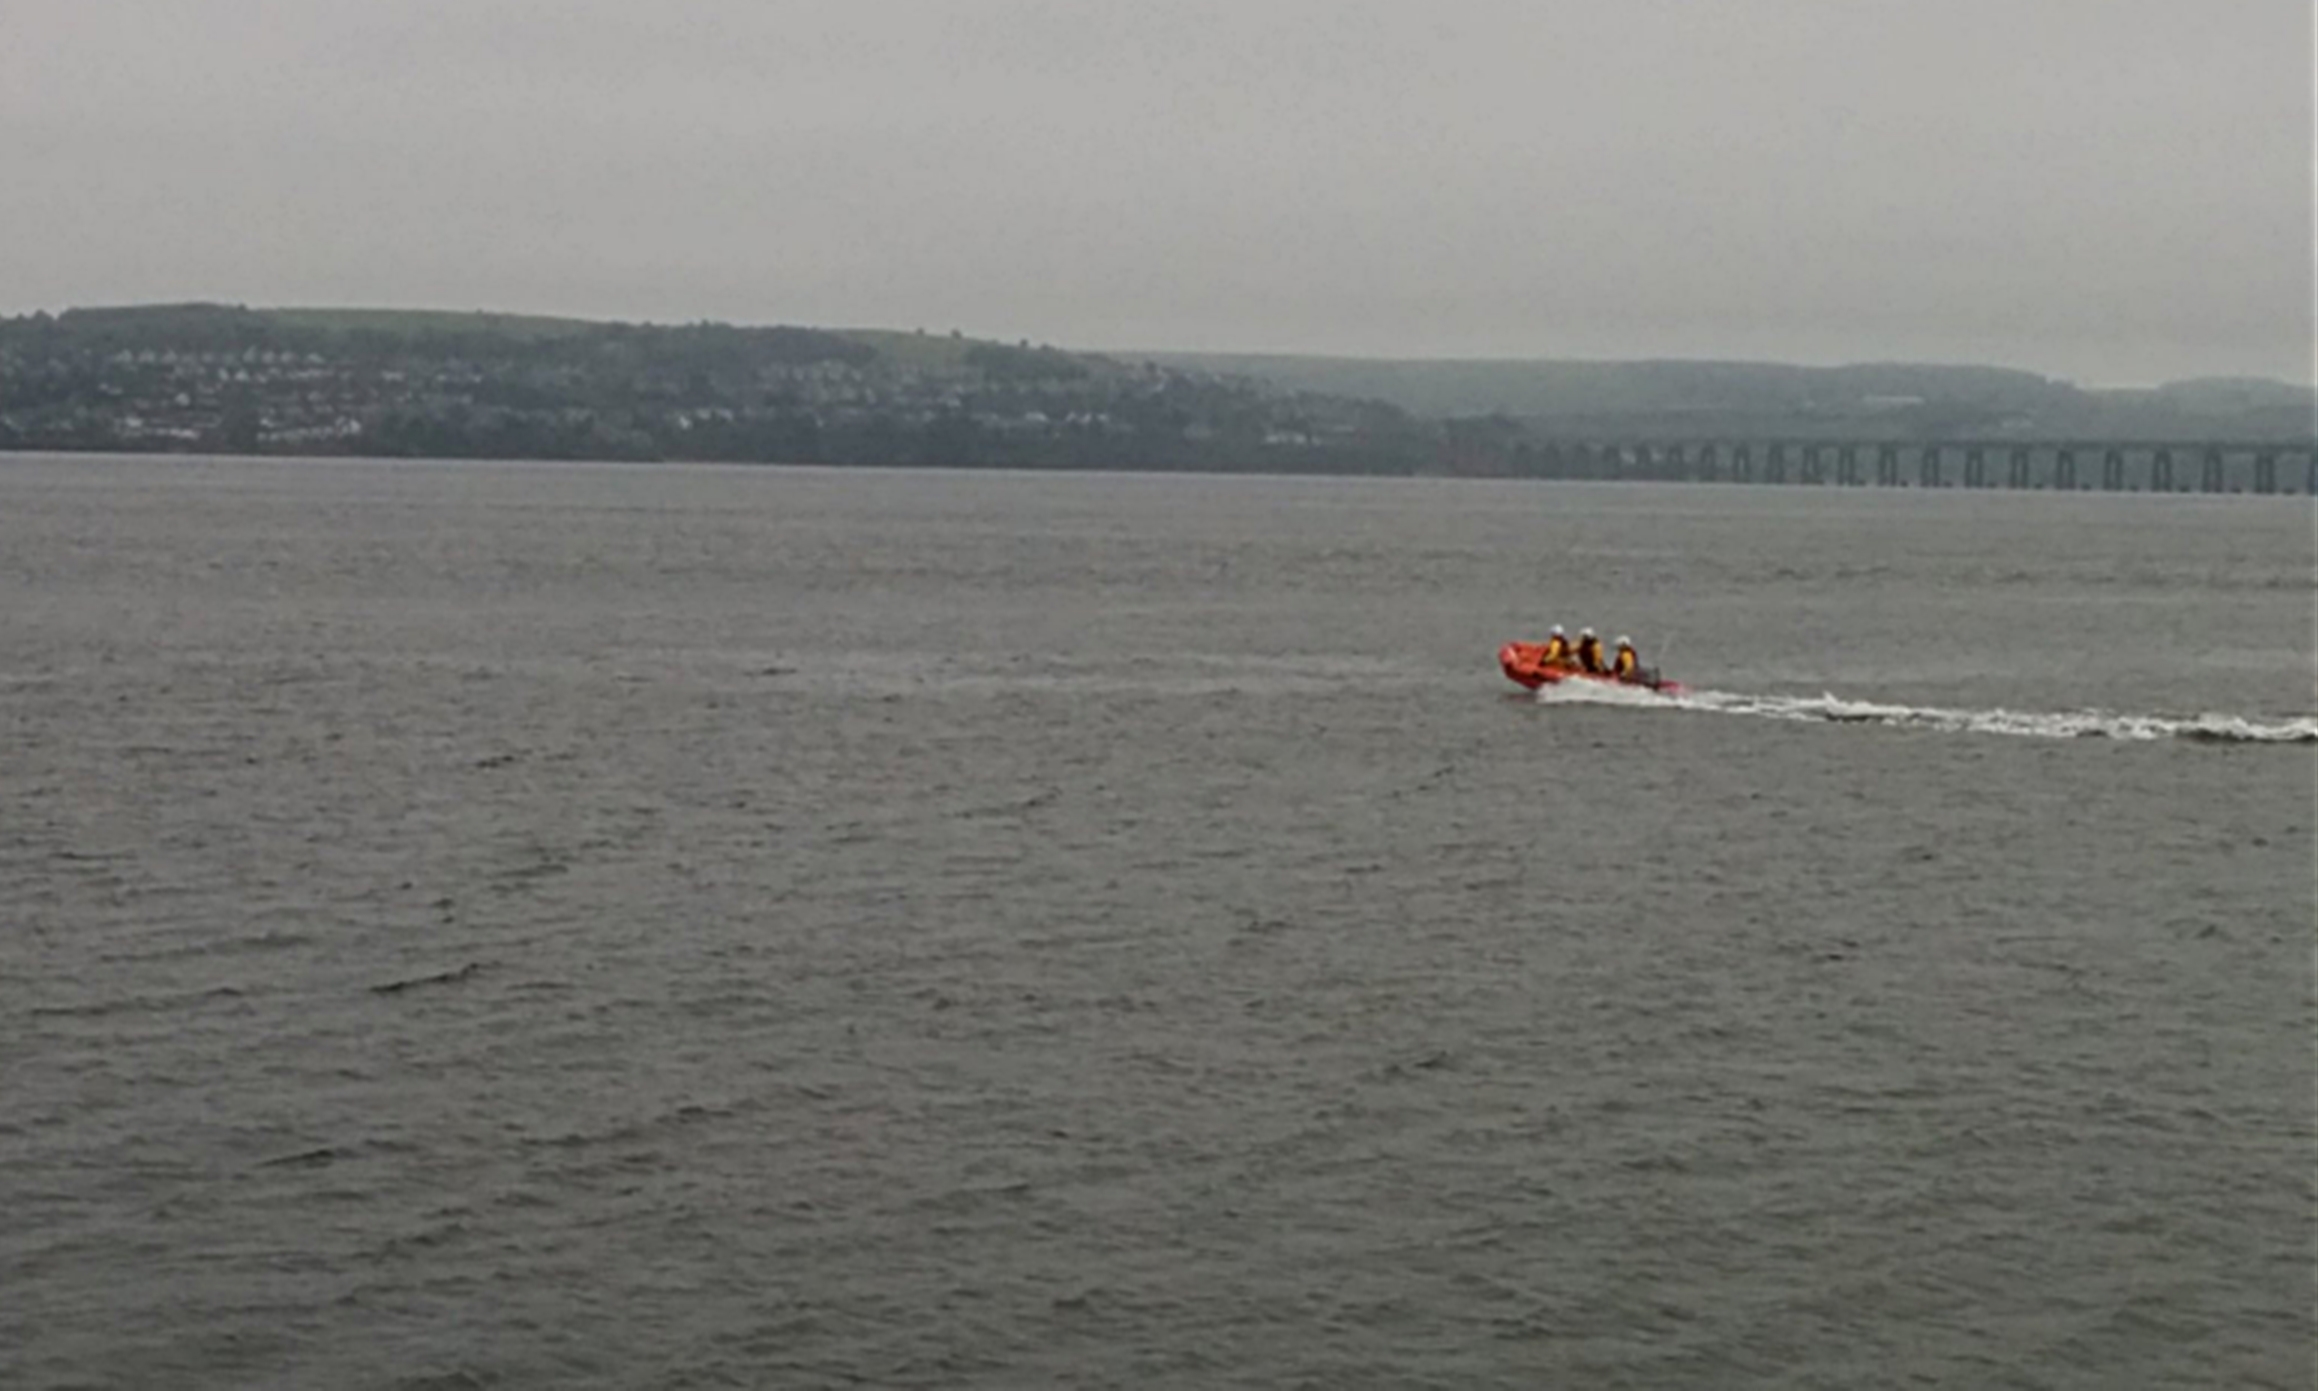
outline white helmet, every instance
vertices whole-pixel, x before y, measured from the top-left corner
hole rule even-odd
[[[1595,631],[1589,626],[1582,629],[1580,636],[1584,638],[1594,638],[1596,635]]]
[[[1615,645],[1620,648],[1631,648],[1633,645],[1631,639],[1626,636],[1620,636],[1615,640]]]
[[[1550,636],[1566,636],[1563,626],[1557,623],[1553,625],[1550,631]]]

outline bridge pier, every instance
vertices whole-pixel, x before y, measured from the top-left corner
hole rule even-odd
[[[1943,447],[1937,444],[1927,444],[1921,447],[1919,458],[1918,481],[1920,486],[1926,488],[1938,488],[1944,486],[1943,471]]]
[[[1964,486],[1975,489],[1987,487],[1988,482],[1985,449],[1977,445],[1966,448],[1964,464]]]
[[[2075,454],[2073,448],[2062,446],[2056,453],[2054,472],[2054,488],[2073,492],[2078,486]]]
[[[1774,484],[1783,484],[1787,482],[1787,449],[1785,443],[1774,443],[1769,446],[1766,460],[1765,473],[1765,481]]]
[[[2218,447],[2209,447],[2205,452],[2202,466],[2201,491],[2211,494],[2226,492],[2226,470],[2223,452]]]
[[[2171,493],[2174,489],[2174,472],[2172,451],[2160,448],[2153,455],[2151,466],[2150,485],[2152,491]]]
[[[1901,469],[1899,452],[1896,447],[1885,445],[1878,450],[1876,466],[1878,486],[1897,487],[1901,485]]]
[[[1825,482],[1824,456],[1822,447],[1815,442],[1803,446],[1801,473],[1801,483],[1819,485]]]
[[[1839,448],[1837,456],[1837,481],[1840,486],[1857,486],[1861,482],[1857,445],[1845,444]]]
[[[2123,491],[2126,486],[2125,458],[2122,450],[2112,447],[2104,452],[2102,486],[2105,491]]]
[[[2259,494],[2275,494],[2278,490],[2278,461],[2275,451],[2263,450],[2256,454],[2254,464],[2254,491]]]

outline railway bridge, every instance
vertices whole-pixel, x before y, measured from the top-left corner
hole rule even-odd
[[[1806,485],[2233,494],[2318,495],[2318,446],[2309,441],[2196,442],[2109,440],[2018,440],[1867,441],[1733,438],[1680,440],[1560,439],[1524,443],[1515,450],[1514,471],[1527,476],[1576,479],[1683,481]]]

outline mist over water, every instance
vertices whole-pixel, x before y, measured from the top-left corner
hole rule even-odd
[[[2308,1384],[2312,1352],[2313,515],[2303,501],[1488,483],[26,458],[0,461],[0,1291],[0,1382],[12,1386],[1711,1386]],[[1496,646],[1558,622],[1632,634],[1685,697],[1533,698],[1496,673]]]

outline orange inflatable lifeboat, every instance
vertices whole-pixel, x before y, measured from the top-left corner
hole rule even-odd
[[[1610,674],[1586,672],[1573,665],[1548,663],[1545,658],[1546,644],[1516,641],[1507,643],[1500,648],[1498,658],[1504,674],[1515,683],[1532,690],[1567,681],[1577,681],[1616,685],[1633,685],[1667,694],[1678,694],[1682,689],[1679,683],[1660,680],[1653,671],[1643,670],[1635,679],[1623,680]]]

